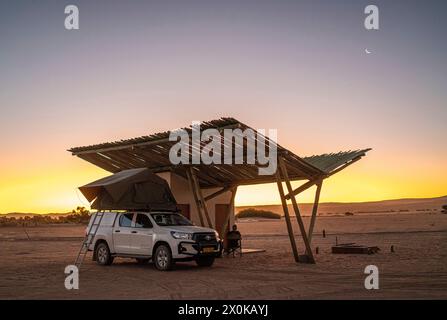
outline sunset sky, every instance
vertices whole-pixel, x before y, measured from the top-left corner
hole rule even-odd
[[[344,1],[253,0],[225,1],[1,1],[0,9],[0,212],[57,212],[70,210],[78,205],[89,206],[76,187],[109,174],[65,151],[71,147],[129,138],[185,126],[196,120],[209,120],[229,115],[255,128],[277,128],[279,144],[301,156],[369,147],[374,148],[361,161],[326,181],[320,201],[362,201],[398,198],[443,196],[447,194],[447,43],[445,39],[447,3],[443,1],[374,1],[380,8],[380,31],[367,31],[363,26],[365,6],[373,2],[360,0]],[[275,186],[240,187],[236,201],[240,205],[280,203]],[[69,4],[78,5],[80,12],[80,30],[67,31],[64,27],[64,7]],[[309,191],[297,200],[311,202],[312,196]]]

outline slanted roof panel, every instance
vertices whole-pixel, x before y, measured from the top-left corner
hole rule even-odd
[[[355,159],[360,157],[365,156],[366,152],[370,151],[372,149],[366,149],[333,153],[317,155],[306,157],[302,159],[323,171],[328,174],[330,173],[339,167]]]

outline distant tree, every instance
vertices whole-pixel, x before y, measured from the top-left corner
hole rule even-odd
[[[447,204],[446,204],[442,206],[443,211],[446,212],[447,210]]]
[[[84,207],[79,206],[74,210],[72,210],[72,214],[67,216],[60,221],[60,222],[65,223],[79,223],[83,224],[87,223],[90,219],[90,212]]]
[[[79,205],[76,209],[75,213],[82,214],[87,214],[90,212],[84,207],[80,207]]]

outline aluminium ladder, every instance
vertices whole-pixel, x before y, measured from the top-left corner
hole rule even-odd
[[[84,239],[81,247],[77,256],[74,264],[78,269],[79,270],[91,244],[93,242],[102,220],[104,215],[104,211],[98,211],[95,215],[86,235]]]

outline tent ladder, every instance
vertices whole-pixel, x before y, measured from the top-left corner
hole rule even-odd
[[[105,213],[104,211],[98,211],[95,215],[86,235],[84,239],[81,247],[76,258],[74,265],[78,267],[78,271],[79,270],[87,253],[90,246],[93,242],[100,225],[102,220]]]

